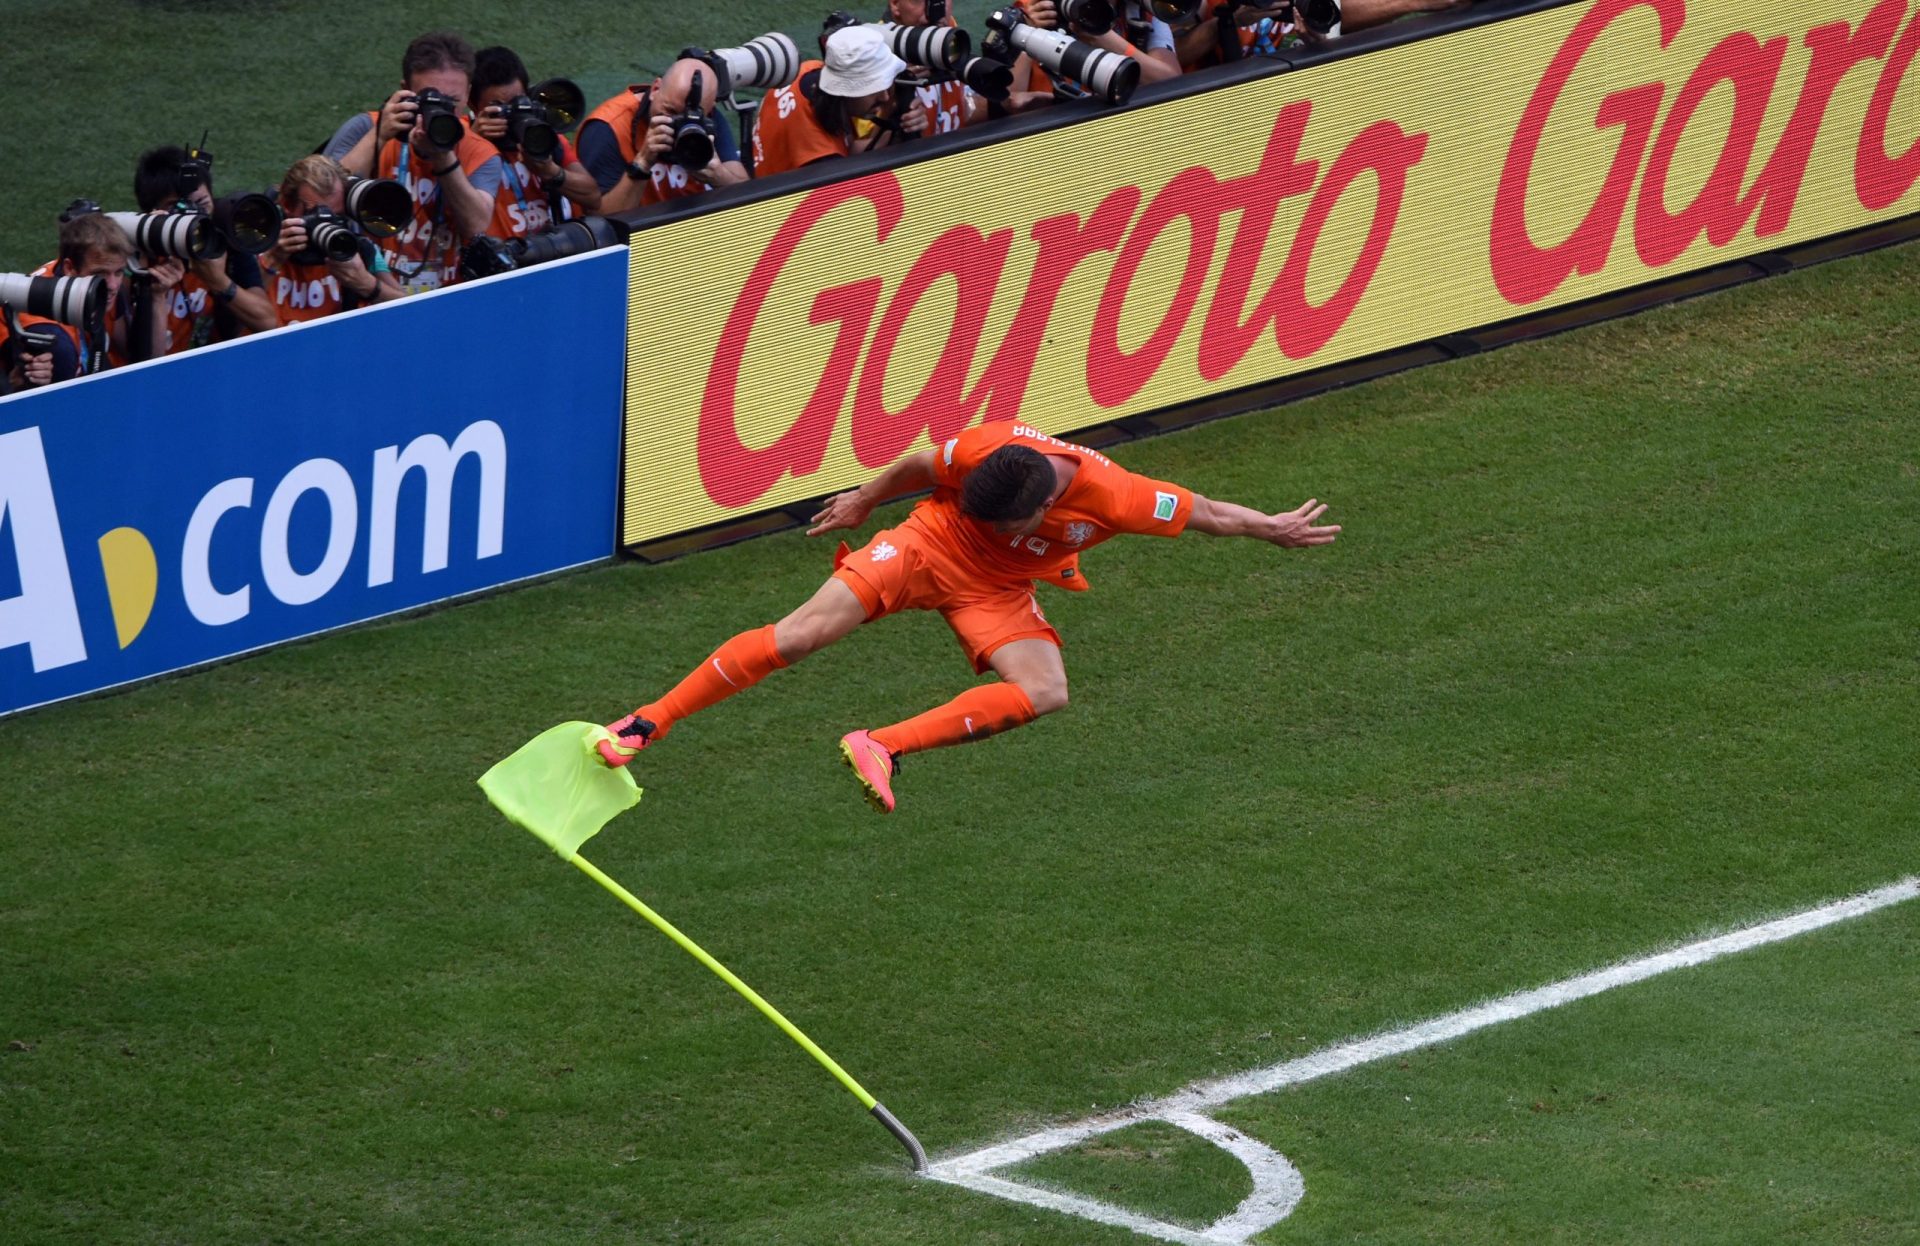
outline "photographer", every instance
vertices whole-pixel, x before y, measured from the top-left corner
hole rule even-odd
[[[933,70],[921,65],[908,65],[896,85],[910,85],[913,91],[912,104],[898,117],[898,128],[907,136],[951,133],[965,126],[987,120],[989,102],[958,79],[936,76]],[[887,20],[904,27],[935,26],[953,27],[956,23],[948,12],[946,0],[887,0]]]
[[[101,277],[107,281],[109,298],[105,315],[107,358],[99,358],[99,347],[74,326],[23,313],[19,318],[23,326],[51,324],[67,344],[56,343],[50,382],[125,364],[128,360],[126,338],[129,310],[125,295],[125,281],[135,250],[120,226],[88,204],[71,209],[61,217],[58,258],[33,271],[35,277]],[[16,360],[16,366],[32,365],[24,370],[29,383],[47,368],[30,360]]]
[[[409,293],[433,289],[456,281],[461,247],[488,230],[502,179],[502,162],[494,145],[470,131],[461,115],[470,93],[475,56],[470,45],[456,34],[432,33],[415,38],[402,57],[402,86],[376,111],[351,117],[327,144],[324,154],[335,158],[349,173],[399,180],[414,201],[414,221],[395,237],[382,241],[392,267]]]
[[[728,120],[717,112],[719,81],[716,69],[705,61],[683,56],[649,86],[632,86],[592,110],[578,132],[578,155],[602,193],[600,212],[612,214],[749,180],[749,174],[740,157],[737,139]],[[670,160],[676,126],[696,106],[707,120],[714,150],[711,160],[701,168],[689,169]],[[695,75],[700,78],[700,99],[690,101]]]
[[[1335,6],[1292,0],[1205,0],[1188,20],[1173,19],[1179,60],[1187,71],[1252,56],[1273,55],[1292,45],[1319,46],[1338,34],[1320,29],[1330,22],[1338,23],[1338,33],[1351,33],[1422,12],[1446,11],[1465,7],[1470,0],[1354,0]]]
[[[795,82],[767,94],[758,111],[753,137],[756,177],[769,176],[813,163],[890,145],[895,135],[889,124],[895,113],[894,81],[907,66],[890,49],[882,33],[868,26],[856,25],[834,30],[826,39],[824,62],[805,61]]]
[[[1065,32],[1093,47],[1132,58],[1139,66],[1141,85],[1177,78],[1182,72],[1172,28],[1154,11],[1162,5],[1145,0],[1114,0],[1112,7],[1118,18],[1110,29],[1098,34],[1067,23]],[[1023,54],[1014,65],[1014,91],[1044,91],[1061,89],[1044,70]],[[1047,29],[1062,29],[1061,0],[1016,0],[1034,25]],[[1067,94],[1075,93],[1068,84]]]
[[[258,264],[254,256],[230,248],[220,259],[167,262],[150,266],[155,276],[150,292],[157,320],[154,355],[170,354],[278,326],[273,309],[265,293]],[[150,149],[139,158],[134,180],[135,198],[141,213],[169,212],[181,207],[210,215],[214,210],[210,159],[197,152],[192,155],[176,145]],[[169,286],[159,285],[161,267],[180,270],[180,277]]]
[[[523,150],[514,137],[506,110],[529,94],[528,71],[518,55],[502,45],[476,52],[470,103],[473,132],[494,145],[501,155],[502,177],[488,234],[505,240],[546,230],[554,221],[601,211],[601,192],[564,135],[554,134],[555,149],[545,158]]]
[[[278,325],[315,320],[344,310],[403,297],[404,291],[389,271],[385,255],[371,240],[355,235],[357,253],[344,260],[331,260],[312,245],[309,223],[346,227],[346,170],[332,158],[317,155],[303,158],[288,170],[279,187],[280,206],[285,214],[276,244],[258,258],[267,280],[266,291]]]

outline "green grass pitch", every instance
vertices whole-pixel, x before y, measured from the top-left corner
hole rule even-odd
[[[937,1158],[1915,874],[1920,756],[1920,248],[1905,246],[1584,331],[1114,450],[1122,464],[1277,508],[1318,494],[1348,531],[1332,549],[1283,553],[1245,543],[1116,541],[1088,558],[1094,592],[1046,599],[1066,639],[1073,707],[987,744],[909,759],[893,819],[872,816],[833,754],[836,737],[948,698],[969,676],[937,619],[893,619],[689,723],[641,760],[647,797],[587,854],[768,996],[915,1129]],[[908,1177],[898,1149],[822,1071],[707,972],[485,805],[473,777],[550,722],[619,715],[739,629],[780,615],[825,575],[830,545],[787,534],[653,568],[625,563],[0,724],[0,1238],[10,1243],[1129,1243],[1128,1233]],[[1220,1111],[1300,1167],[1307,1196],[1261,1243],[1913,1242],[1920,1228],[1920,905],[1908,905]],[[22,160],[0,208],[0,271],[50,257],[57,210],[74,195],[128,199],[135,154],[210,129],[224,189],[261,185],[390,88],[406,38],[448,24],[606,95],[687,44],[813,30],[818,14],[790,4],[475,4],[21,0],[0,74],[61,105],[58,155]],[[1246,1193],[1246,1174],[1219,1152],[1148,1125],[1034,1163],[1018,1173],[1170,1221],[1207,1222]]]
[[[1118,541],[1090,556],[1091,594],[1051,597],[1076,695],[1067,713],[981,745],[910,758],[894,818],[872,816],[833,755],[836,736],[949,697],[969,676],[937,618],[892,619],[684,725],[641,760],[647,800],[591,844],[589,855],[766,994],[941,1152],[951,1153],[1892,881],[1915,871],[1920,363],[1913,348],[1920,249],[1907,247],[1114,451],[1125,465],[1274,507],[1322,496],[1348,529],[1331,549],[1287,552],[1202,538]],[[550,722],[615,717],[740,628],[776,617],[825,575],[829,546],[790,533],[656,567],[621,564],[0,724],[0,1168],[0,1216],[12,1241],[373,1242],[1125,1242],[1127,1233],[909,1178],[896,1147],[817,1067],[704,970],[485,806],[472,778]],[[1264,1242],[1904,1241],[1920,1231],[1920,906],[1910,905],[1222,1111],[1302,1168],[1307,1198]],[[1035,1164],[1032,1175],[1167,1219],[1209,1220],[1244,1193],[1245,1174],[1146,1129]]]

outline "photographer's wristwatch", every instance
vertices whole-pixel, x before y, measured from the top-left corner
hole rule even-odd
[[[213,293],[212,297],[217,303],[226,304],[232,302],[239,292],[239,288],[236,282],[230,279],[229,284],[224,290]]]
[[[645,181],[650,180],[650,166],[643,162],[637,160],[626,163],[626,175],[637,181]]]
[[[557,191],[564,185],[567,175],[565,167],[557,169],[553,174],[541,178],[539,183],[542,189],[549,192]]]

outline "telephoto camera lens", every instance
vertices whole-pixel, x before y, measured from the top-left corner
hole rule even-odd
[[[883,21],[873,24],[882,32],[895,55],[906,62],[950,73],[957,71],[970,55],[972,41],[965,30],[940,26],[905,26]]]
[[[785,33],[772,32],[755,38],[740,47],[717,49],[711,54],[727,67],[727,80],[720,82],[720,95],[725,96],[738,88],[771,89],[788,85],[797,77],[800,61],[797,45]]]
[[[569,129],[587,111],[584,93],[578,85],[570,80],[556,77],[535,84],[530,90],[530,95],[544,107],[552,124],[562,131]]]
[[[182,213],[152,213],[111,212],[104,214],[119,225],[131,245],[147,260],[170,258],[185,260],[215,258],[224,253],[224,245],[206,214],[195,211]]]
[[[259,255],[270,249],[276,240],[282,219],[281,209],[269,196],[257,193],[239,193],[222,197],[214,203],[213,219],[216,227],[231,249],[251,255]]]
[[[30,314],[83,328],[100,323],[104,315],[107,298],[107,281],[99,277],[36,277],[8,273],[0,275],[0,301]]]
[[[1139,83],[1140,66],[1133,58],[1094,47],[1059,31],[1044,30],[1028,23],[1020,9],[1011,8],[992,11],[987,20],[990,32],[984,49],[995,58],[1010,64],[1018,52],[1027,54],[1053,77],[1070,79],[1111,105],[1125,104]]]
[[[365,232],[376,237],[389,237],[398,233],[412,218],[412,200],[406,189],[399,182],[389,179],[363,178],[349,175],[344,202],[346,215],[358,222]]]
[[[975,57],[965,62],[956,75],[965,85],[988,100],[1004,100],[1010,95],[1013,68],[989,57]]]

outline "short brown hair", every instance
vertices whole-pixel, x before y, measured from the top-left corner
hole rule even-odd
[[[463,37],[450,32],[430,32],[414,39],[408,46],[403,56],[402,67],[402,81],[409,81],[417,72],[445,69],[458,69],[472,79],[476,63],[474,49]]]
[[[1025,520],[1038,512],[1047,504],[1057,486],[1057,475],[1044,455],[1026,446],[1004,444],[966,475],[961,488],[961,510],[970,517],[989,522]]]
[[[292,190],[304,186],[324,197],[331,194],[334,188],[344,182],[349,174],[336,159],[318,154],[302,158],[289,168],[280,185],[279,192],[283,204],[292,201]]]
[[[89,212],[74,217],[62,223],[60,230],[58,258],[77,270],[85,264],[88,254],[96,251],[126,257],[132,256],[134,248],[121,227],[103,213]]]

